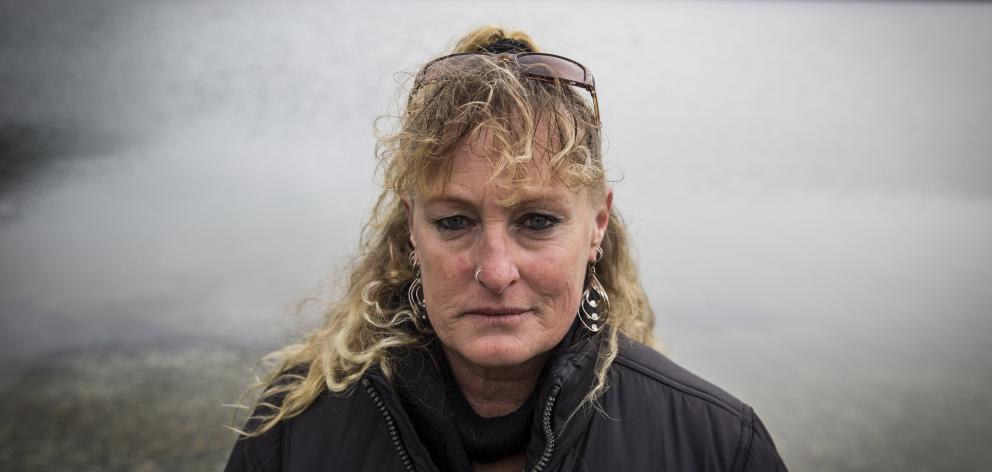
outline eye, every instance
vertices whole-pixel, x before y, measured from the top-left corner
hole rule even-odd
[[[446,217],[435,220],[434,223],[441,231],[457,231],[465,229],[470,226],[471,223],[469,219],[461,215],[456,215],[454,216]]]
[[[535,213],[530,213],[532,214],[525,215],[521,222],[523,226],[529,229],[539,231],[549,229],[558,224],[559,220],[555,217],[550,215]]]

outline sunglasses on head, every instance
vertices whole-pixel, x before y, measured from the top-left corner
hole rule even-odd
[[[452,54],[435,59],[427,63],[419,72],[409,96],[411,102],[413,97],[424,82],[443,77],[444,71],[469,63],[476,55],[485,55],[496,56],[497,60],[508,62],[513,62],[519,66],[523,76],[532,79],[558,84],[564,84],[582,88],[588,91],[592,98],[595,120],[599,124],[600,116],[594,78],[585,66],[573,60],[553,54],[532,52],[510,53],[469,52]]]

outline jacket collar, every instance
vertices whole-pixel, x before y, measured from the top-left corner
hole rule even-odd
[[[531,439],[526,449],[527,457],[525,470],[532,470],[541,462],[544,469],[560,460],[562,452],[568,450],[587,428],[593,410],[587,405],[579,406],[592,387],[595,379],[595,366],[600,344],[606,334],[602,333],[590,337],[577,320],[558,346],[549,361],[544,379],[537,387],[540,391],[532,423]],[[388,412],[395,422],[397,430],[416,470],[425,471],[437,471],[428,451],[420,439],[391,382],[387,380],[380,366],[376,364],[366,373],[366,377],[380,396]],[[545,425],[545,415],[549,419]]]
[[[549,373],[541,387],[540,401],[536,408],[530,443],[527,449],[526,471],[534,470],[538,463],[542,465],[541,469],[548,469],[560,460],[563,451],[570,450],[586,429],[591,418],[592,409],[587,405],[582,405],[582,401],[591,389],[595,379],[595,366],[602,335],[588,337],[585,330],[572,326],[577,333],[567,345],[560,345],[557,352],[550,361]],[[548,420],[545,425],[545,415]]]

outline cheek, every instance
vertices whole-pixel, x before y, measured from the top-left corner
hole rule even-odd
[[[466,286],[469,282],[474,283],[471,273],[471,263],[467,257],[436,248],[424,247],[423,253],[418,249],[421,255],[421,270],[425,301],[430,318],[438,320],[454,316],[459,308],[457,304],[461,294],[471,287]]]
[[[554,318],[555,324],[568,324],[574,315],[578,312],[583,286],[585,265],[582,259],[571,257],[541,258],[533,265],[531,284],[537,292],[541,294],[549,308],[548,315]]]

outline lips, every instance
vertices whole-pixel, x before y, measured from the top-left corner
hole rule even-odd
[[[465,315],[473,315],[495,317],[505,316],[520,315],[530,310],[525,307],[476,307],[465,311]]]

